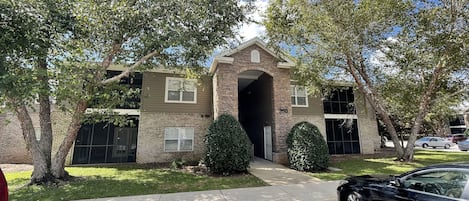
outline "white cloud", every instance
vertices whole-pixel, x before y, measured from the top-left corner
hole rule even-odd
[[[266,35],[266,30],[262,23],[263,16],[268,6],[268,1],[266,0],[257,0],[253,2],[255,7],[254,12],[247,17],[249,17],[256,22],[247,23],[241,26],[239,33],[243,40],[244,41],[251,39],[255,37],[262,37]]]

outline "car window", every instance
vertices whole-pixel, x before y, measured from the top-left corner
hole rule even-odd
[[[439,171],[437,172],[431,172],[422,174],[418,174],[407,177],[403,182],[403,186],[406,188],[444,196],[455,198],[461,198],[469,178],[469,172],[449,171]]]

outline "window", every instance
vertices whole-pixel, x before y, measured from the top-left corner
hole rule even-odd
[[[82,164],[105,163],[115,163],[136,162],[136,155],[138,132],[138,117],[134,116],[128,118],[128,123],[133,122],[134,125],[127,125],[119,127],[109,122],[103,122],[92,124],[83,124],[78,133],[75,143],[73,154],[72,164]]]
[[[357,119],[326,119],[326,128],[327,142],[330,154],[356,154],[360,153],[359,133],[358,132]]]
[[[291,85],[291,96],[292,106],[295,107],[308,107],[308,101],[306,89],[304,86],[299,86]]]
[[[461,198],[465,188],[467,182],[469,178],[469,172],[460,171],[452,170],[435,171],[422,173],[417,173],[408,177],[403,179],[403,187],[417,191],[421,191],[425,192],[439,195],[452,198]]]
[[[88,108],[98,108],[102,107],[102,98],[105,102],[109,100],[103,97],[103,94],[107,94],[113,97],[122,97],[117,101],[112,104],[113,109],[139,109],[141,100],[140,98],[142,89],[143,77],[143,73],[134,72],[128,76],[120,79],[119,84],[118,82],[119,87],[112,87],[110,91],[107,91],[100,87],[96,95],[91,102]],[[108,79],[120,75],[123,71],[115,71],[108,70],[106,73],[106,78]]]
[[[41,137],[41,128],[39,127],[34,127],[36,138],[37,141],[40,141]]]
[[[324,109],[324,113],[329,114],[355,114],[354,97],[353,90],[351,87],[344,89],[338,89],[332,90],[330,95],[326,96],[324,102],[323,100]]]
[[[169,128],[165,128],[164,143],[164,151],[167,152],[188,151],[193,151],[194,128],[186,127],[167,127]]]
[[[254,63],[260,63],[260,54],[258,50],[252,50],[251,53],[251,62]]]
[[[182,78],[177,78],[167,77],[166,80],[166,85],[165,102],[172,103],[196,103],[196,97],[197,91],[196,84],[194,80],[189,80]]]

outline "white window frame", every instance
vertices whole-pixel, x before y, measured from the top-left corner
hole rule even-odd
[[[290,96],[295,98],[295,103],[292,102],[292,107],[309,107],[309,103],[307,89],[305,86],[291,85],[290,90],[293,88],[293,95]],[[298,97],[302,97],[303,96],[298,96],[298,88],[300,88],[300,87],[304,88],[305,92],[305,105],[298,105]]]
[[[190,152],[194,151],[194,135],[195,135],[193,127],[166,127],[164,131],[164,152]],[[167,140],[177,140],[177,144],[178,144],[177,150],[167,150],[166,147],[166,142]],[[191,149],[189,150],[181,150],[181,146],[180,148],[181,142],[183,140],[191,140],[192,142]],[[192,131],[192,138],[188,139],[182,139],[182,138],[180,130],[185,130],[187,129],[191,129]],[[178,138],[172,138],[168,139],[166,136],[166,134],[169,129],[176,129],[178,134]]]
[[[165,103],[191,103],[193,104],[197,103],[197,85],[196,80],[190,79],[181,78],[173,77],[166,77],[165,90]],[[193,82],[194,86],[194,100],[192,101],[183,101],[183,89],[182,91],[183,86],[180,86],[179,93],[179,100],[168,100],[169,82],[173,80],[176,80],[181,82],[179,83],[184,83],[184,81],[186,81]]]

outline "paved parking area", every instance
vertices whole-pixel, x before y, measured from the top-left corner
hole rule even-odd
[[[443,147],[431,148],[431,147],[429,148],[415,147],[415,149],[424,150],[433,150],[438,151],[455,152],[461,152],[458,147],[457,144],[453,144],[449,149],[444,149]],[[386,144],[387,147],[394,147],[394,145],[392,141],[387,141]],[[404,146],[407,146],[407,141],[404,141]]]

